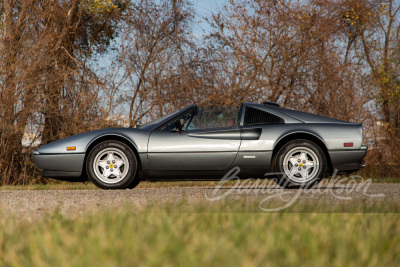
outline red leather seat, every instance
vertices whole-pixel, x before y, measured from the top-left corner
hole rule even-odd
[[[230,119],[227,124],[227,127],[230,127],[235,126],[235,119]]]

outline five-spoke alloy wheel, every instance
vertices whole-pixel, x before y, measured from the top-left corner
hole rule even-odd
[[[98,186],[105,189],[122,189],[132,187],[132,185],[136,184],[137,168],[137,161],[134,152],[124,143],[116,141],[105,141],[96,145],[89,153],[86,163],[86,167],[88,175],[92,182]]]
[[[307,140],[296,140],[289,142],[280,149],[277,154],[275,160],[275,169],[278,174],[278,183],[284,187],[302,187],[309,188],[319,183],[320,179],[324,177],[326,170],[326,158],[324,153],[319,146],[312,142]]]

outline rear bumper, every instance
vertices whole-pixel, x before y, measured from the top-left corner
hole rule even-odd
[[[54,154],[41,154],[37,151],[33,151],[33,158],[35,163],[38,168],[44,170],[42,174],[43,177],[49,177],[53,178],[58,177],[77,177],[81,176],[83,168],[84,163],[85,155],[84,153]]]
[[[356,171],[361,169],[366,166],[363,160],[367,153],[368,147],[362,145],[360,149],[352,150],[338,150],[330,151],[328,152],[331,160],[333,170],[337,169],[339,171]]]

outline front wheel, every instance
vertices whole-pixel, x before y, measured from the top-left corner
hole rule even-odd
[[[116,141],[105,141],[98,144],[92,149],[88,155],[86,163],[86,170],[91,181],[97,186],[104,189],[119,189],[132,188],[132,184],[136,184],[137,172],[137,161],[134,153],[126,144]]]
[[[319,146],[312,142],[307,140],[295,140],[289,142],[280,149],[275,158],[275,169],[278,173],[279,178],[278,180],[278,184],[286,188],[310,188],[318,184],[325,175],[327,167],[325,154]]]

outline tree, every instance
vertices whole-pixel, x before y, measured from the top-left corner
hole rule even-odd
[[[184,64],[187,53],[191,48],[189,23],[193,17],[189,2],[185,1],[153,1],[143,0],[131,4],[127,9],[121,34],[121,51],[118,55],[118,63],[115,68],[121,72],[115,72],[118,77],[118,83],[114,85],[121,88],[132,88],[126,91],[125,99],[127,99],[129,106],[129,120],[131,125],[135,125],[146,117],[155,118],[163,115],[165,111],[170,111],[182,105],[184,101],[179,102],[178,94],[181,99],[187,95],[184,88],[178,84],[185,72]]]
[[[30,153],[21,143],[22,138],[28,129],[38,132],[37,139],[41,136],[42,144],[93,128],[93,120],[97,120],[100,111],[97,105],[100,83],[98,78],[86,63],[94,54],[104,52],[116,32],[114,27],[118,22],[123,6],[120,2],[107,0],[101,1],[82,0],[60,1],[29,1],[7,0],[0,3],[1,23],[0,55],[1,59],[0,72],[0,104],[1,108],[0,121],[1,125],[0,134],[1,141],[0,162],[3,171],[1,183],[26,182],[27,174],[33,171]]]
[[[320,3],[284,1],[257,1],[233,1],[221,11],[213,15],[211,22],[214,30],[210,37],[210,46],[217,44],[214,50],[219,59],[225,59],[216,63],[223,72],[219,86],[223,85],[221,99],[233,99],[238,102],[245,100],[250,101],[268,100],[274,102],[279,102],[284,106],[349,120],[353,120],[368,100],[363,97],[364,93],[360,88],[364,88],[360,67],[358,63],[345,60],[347,49],[343,49],[343,38],[337,16]]]

